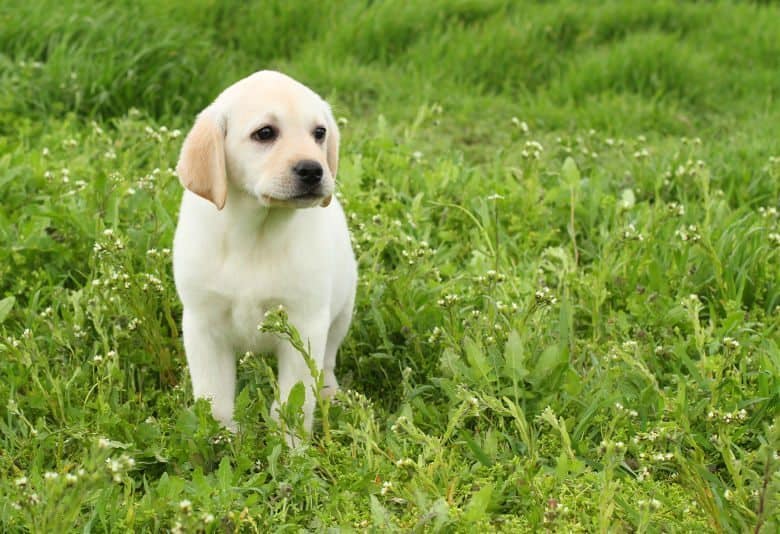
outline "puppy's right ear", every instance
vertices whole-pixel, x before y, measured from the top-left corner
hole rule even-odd
[[[193,127],[188,134],[183,144],[176,170],[181,183],[190,191],[210,201],[220,210],[225,206],[227,191],[227,182],[224,147],[225,131],[223,126],[213,111],[208,108],[199,114]]]

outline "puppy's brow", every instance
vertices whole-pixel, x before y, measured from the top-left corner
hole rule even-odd
[[[252,131],[267,125],[277,126],[280,122],[278,115],[272,112],[268,112],[259,118],[257,121],[253,122]]]

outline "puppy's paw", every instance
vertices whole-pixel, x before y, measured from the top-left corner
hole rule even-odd
[[[239,428],[238,424],[235,420],[231,419],[230,420],[223,422],[222,423],[225,429],[234,434],[238,432]]]
[[[304,437],[296,432],[287,429],[284,433],[285,441],[287,445],[290,449],[294,449],[299,447],[303,445],[305,441]]]
[[[324,399],[332,398],[340,390],[339,385],[334,374],[326,371],[324,375],[324,383],[322,388],[320,391],[320,397]]]
[[[337,394],[339,390],[339,386],[337,384],[333,386],[324,385],[320,392],[320,397],[323,399],[331,399]]]

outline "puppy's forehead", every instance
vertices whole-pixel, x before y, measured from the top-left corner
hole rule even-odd
[[[260,71],[238,82],[226,90],[220,97],[232,119],[244,122],[251,122],[266,117],[282,121],[303,121],[320,120],[324,113],[324,102],[319,96],[306,86],[280,73],[269,71]]]

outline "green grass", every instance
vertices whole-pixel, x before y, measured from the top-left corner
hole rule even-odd
[[[780,10],[772,3],[433,1],[267,2],[112,2],[29,0],[0,6],[0,529],[5,532],[124,531],[404,530],[427,531],[776,532],[780,524]],[[240,355],[238,417],[244,431],[232,436],[218,428],[204,403],[193,404],[180,336],[180,307],[172,282],[169,253],[181,189],[171,170],[192,117],[224,87],[256,69],[282,69],[326,96],[344,121],[340,194],[349,218],[361,274],[354,323],[340,353],[337,374],[346,391],[320,411],[311,441],[292,451],[267,413],[274,397],[274,361],[259,355]]]

